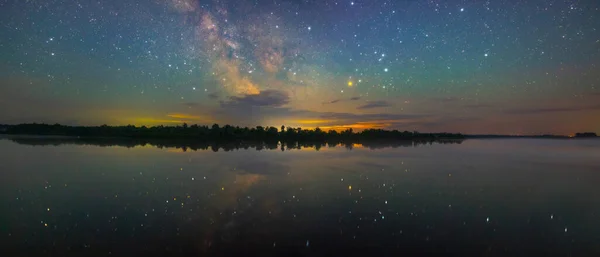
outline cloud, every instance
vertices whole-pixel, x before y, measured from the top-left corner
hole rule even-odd
[[[390,107],[391,105],[389,102],[380,100],[378,101],[372,101],[358,107],[356,108],[359,109],[369,109],[386,107]]]
[[[265,94],[241,97],[231,97],[229,101],[221,101],[221,108],[212,109],[209,116],[214,117],[219,117],[221,123],[231,123],[243,126],[270,125],[275,126],[285,125],[286,126],[299,126],[311,128],[315,126],[334,129],[347,128],[361,129],[370,128],[404,128],[408,124],[412,124],[420,122],[424,122],[432,118],[428,115],[414,114],[388,114],[384,113],[366,114],[358,114],[342,112],[324,112],[293,109],[284,105],[288,101],[286,95],[272,94],[267,90]]]
[[[280,107],[289,103],[290,99],[288,95],[285,91],[273,90],[265,90],[257,94],[248,94],[240,97],[236,96],[231,96],[227,102],[223,101],[221,103],[221,107],[234,106],[250,106],[273,107]]]
[[[327,120],[311,119],[307,119],[305,120],[296,120],[293,122],[300,124],[323,124],[335,122],[335,120]]]
[[[352,97],[348,99],[335,99],[328,102],[324,102],[323,104],[332,104],[345,101],[355,101],[360,99],[360,97]]]
[[[206,96],[210,99],[216,99],[220,98],[220,95],[216,92],[212,92],[210,93]]]
[[[505,113],[510,114],[520,115],[525,114],[539,114],[548,113],[569,112],[573,112],[591,110],[600,110],[600,104],[595,104],[597,105],[592,105],[576,107],[567,107],[545,108],[528,108],[530,109],[524,108],[506,110]]]
[[[331,112],[323,113],[315,112],[316,116],[323,119],[334,120],[348,121],[355,122],[380,121],[385,120],[403,120],[421,118],[429,117],[428,115],[408,114],[387,114],[383,113],[377,114],[363,114],[343,113],[339,113]]]

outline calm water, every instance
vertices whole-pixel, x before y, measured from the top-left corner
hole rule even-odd
[[[134,256],[138,255],[189,256],[340,256],[344,255],[381,256],[600,256],[600,140],[468,140],[460,144],[440,144],[374,149],[359,146],[293,150],[268,150],[242,149],[234,151],[190,150],[144,146],[133,147],[62,144],[56,139],[51,146],[0,138],[0,171],[2,210],[0,218],[1,256]]]

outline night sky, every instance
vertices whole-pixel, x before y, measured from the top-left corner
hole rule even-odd
[[[46,122],[73,125],[125,125],[230,124],[244,126],[287,126],[307,128],[376,128],[438,132],[525,134],[551,133],[564,134],[587,131],[600,132],[600,1],[504,0],[492,1],[312,0],[294,1],[126,0],[88,1],[64,0],[0,0],[0,123]]]

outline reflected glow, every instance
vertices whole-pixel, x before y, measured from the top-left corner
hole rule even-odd
[[[435,243],[452,255],[469,256],[469,246],[489,243],[489,238],[470,236],[484,232],[493,235],[497,248],[490,248],[494,255],[504,255],[504,249],[513,249],[516,256],[522,252],[535,253],[540,250],[584,256],[595,249],[593,245],[572,246],[571,242],[589,240],[589,236],[600,233],[600,221],[591,214],[600,212],[598,196],[597,177],[600,140],[467,140],[460,144],[428,144],[417,147],[411,142],[373,151],[370,143],[342,145],[337,147],[322,146],[320,151],[279,150],[270,148],[213,152],[212,148],[169,155],[168,148],[119,146],[113,147],[80,144],[64,139],[68,144],[32,140],[16,141],[0,139],[0,161],[6,169],[0,169],[0,179],[4,193],[1,200],[19,208],[7,208],[4,232],[10,234],[3,242],[12,250],[18,250],[25,256],[39,256],[42,251],[82,244],[91,246],[87,251],[101,254],[124,248],[136,256],[155,244],[161,254],[167,249],[179,249],[196,256],[206,255],[207,251],[221,256],[258,255],[274,245],[297,252],[305,249],[308,240],[313,253],[336,251],[343,255],[370,255],[361,249],[376,244],[400,256],[430,250],[430,243]],[[527,245],[513,236],[517,233],[523,238],[537,238],[543,234],[557,243],[549,244],[533,240]],[[44,243],[49,231],[60,240]],[[163,237],[159,243],[147,238]],[[576,205],[563,199],[577,199]],[[136,240],[120,240],[136,235]],[[191,246],[180,242],[200,242]],[[544,226],[531,225],[531,219]],[[72,229],[84,224],[86,229]],[[398,244],[410,246],[402,249]]]

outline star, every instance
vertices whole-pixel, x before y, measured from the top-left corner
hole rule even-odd
[[[220,0],[211,4],[196,0],[167,0],[133,5],[128,1],[117,1],[109,6],[103,1],[90,5],[82,3],[71,4],[68,0],[54,0],[50,6],[37,1],[13,5],[5,11],[3,32],[11,39],[1,44],[0,55],[6,57],[3,73],[21,76],[25,84],[35,81],[40,88],[48,88],[40,97],[48,95],[50,110],[39,103],[11,101],[10,110],[30,109],[26,114],[0,112],[0,121],[36,122],[34,113],[47,112],[46,120],[67,121],[76,120],[82,124],[111,123],[116,122],[150,126],[174,124],[184,119],[164,118],[164,112],[176,112],[182,96],[191,103],[205,100],[207,119],[187,122],[241,123],[250,126],[273,126],[291,120],[306,120],[324,113],[351,118],[317,125],[328,127],[338,124],[364,128],[365,124],[384,129],[444,130],[476,134],[525,133],[573,134],[575,129],[598,130],[589,120],[593,118],[598,93],[598,82],[594,74],[600,74],[600,67],[589,60],[600,59],[598,29],[600,17],[594,8],[584,8],[576,3],[545,4],[540,1],[526,1],[517,6],[521,10],[538,10],[540,15],[523,16],[509,0],[456,2],[430,1],[425,4],[415,4],[410,1],[373,0],[321,1],[317,4],[306,4],[302,1],[262,1]],[[384,122],[374,114],[405,115],[401,108],[381,108],[385,105],[400,106],[410,96],[413,103],[458,97],[464,99],[451,104],[413,104],[411,112],[420,116],[413,122]],[[109,110],[124,96],[132,96],[124,117],[112,117]],[[99,102],[98,106],[89,105],[66,112],[59,110],[58,100],[68,102]],[[520,126],[495,126],[488,113],[502,108],[496,119]],[[273,110],[270,101],[284,103],[294,118]],[[150,95],[155,105],[143,111],[132,107],[147,102]],[[331,99],[347,90],[357,101],[347,98]],[[0,95],[12,95],[12,88],[0,86]],[[356,110],[361,101],[380,103]],[[206,96],[184,95],[189,88],[193,93],[204,90]],[[30,99],[22,89],[15,99]],[[242,114],[260,105],[260,113]],[[221,106],[237,106],[226,111],[219,111]],[[337,99],[339,104],[319,105]],[[250,106],[230,104],[240,100]],[[351,116],[368,111],[371,116]],[[471,122],[455,122],[468,116]],[[98,82],[87,83],[95,78],[107,78]],[[12,84],[6,77],[0,84]],[[545,100],[531,104],[532,98]],[[426,120],[445,120],[435,124]],[[513,15],[515,19],[497,19]],[[567,125],[551,126],[554,122]],[[562,72],[551,72],[558,67]],[[104,94],[94,94],[98,89]]]

